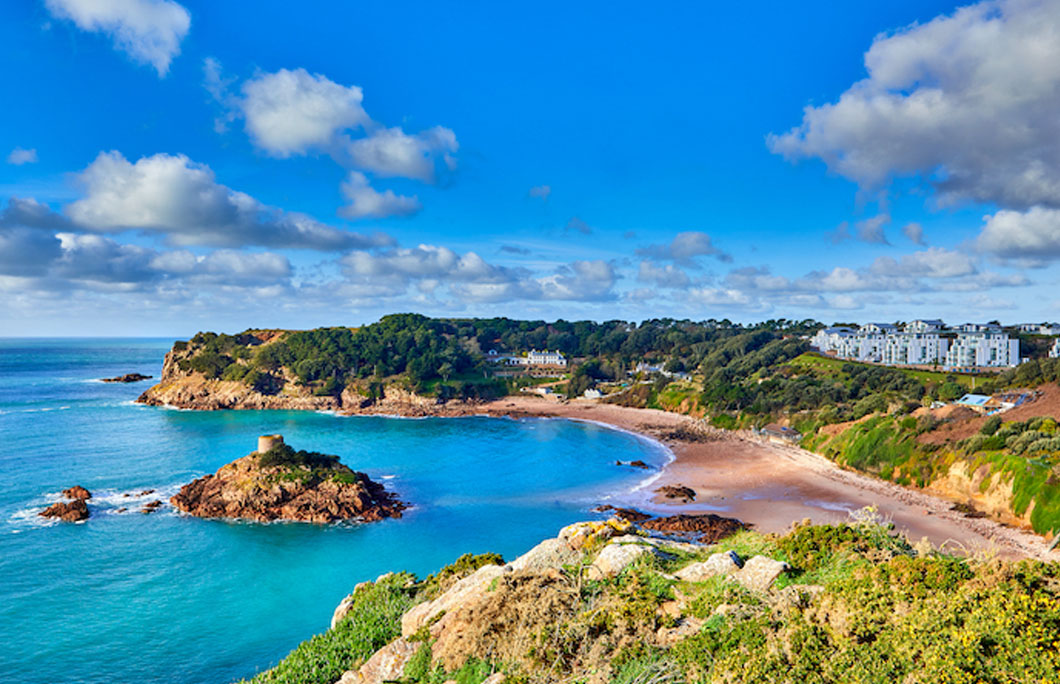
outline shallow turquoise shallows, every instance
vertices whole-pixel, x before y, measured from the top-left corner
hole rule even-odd
[[[191,412],[136,405],[132,400],[150,384],[103,384],[96,379],[132,372],[159,375],[162,356],[173,340],[0,340],[0,681],[7,683],[226,683],[270,667],[301,641],[326,629],[334,606],[359,582],[391,570],[407,569],[423,576],[467,552],[497,551],[510,559],[571,521],[595,516],[588,510],[612,493],[631,490],[645,474],[614,466],[615,459],[641,459],[659,466],[667,456],[658,445],[606,427],[560,420],[470,418],[413,420],[282,411]],[[292,446],[338,454],[345,463],[383,482],[415,507],[401,519],[362,525],[259,524],[202,520],[179,515],[168,505],[151,516],[137,512],[146,501],[171,497],[179,486],[255,449],[258,434],[280,432]],[[47,523],[35,515],[64,488],[77,484],[92,490],[91,519],[81,524]]]

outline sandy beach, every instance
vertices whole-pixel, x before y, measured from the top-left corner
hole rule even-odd
[[[850,521],[850,512],[866,506],[876,506],[879,514],[914,542],[926,536],[934,546],[966,554],[993,553],[1005,558],[1027,557],[1058,560],[1060,552],[1049,552],[1047,542],[1037,535],[983,518],[969,518],[951,509],[953,502],[841,468],[821,456],[797,447],[769,443],[741,433],[712,432],[706,441],[691,441],[675,437],[672,432],[693,422],[687,416],[651,409],[637,409],[581,400],[562,403],[539,397],[523,396],[507,398],[476,407],[475,413],[491,415],[559,417],[600,422],[656,439],[671,449],[675,458],[648,487],[607,503],[630,506],[656,514],[695,513],[710,512],[739,519],[764,532],[785,532],[793,522],[809,518],[814,524]],[[653,494],[662,485],[684,485],[696,491],[696,500],[680,504]]]

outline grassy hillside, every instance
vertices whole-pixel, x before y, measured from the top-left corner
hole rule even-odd
[[[957,558],[913,546],[870,519],[848,525],[800,526],[782,537],[743,532],[703,550],[643,556],[613,579],[588,580],[583,571],[600,546],[587,546],[583,560],[555,570],[516,573],[488,588],[485,606],[474,610],[457,645],[446,644],[444,660],[426,630],[411,639],[420,645],[397,682],[479,684],[492,672],[505,672],[508,682],[712,683],[717,682],[932,682],[1060,682],[1060,565],[1028,561],[1009,563],[987,558]],[[357,668],[372,652],[400,634],[400,614],[495,558],[468,557],[422,582],[406,574],[392,575],[354,593],[355,609],[336,627],[302,644],[277,667],[254,678],[255,684],[332,684],[343,671]],[[758,554],[786,562],[792,567],[768,589],[750,589],[721,575],[681,582],[673,573],[714,553],[732,550],[745,559]],[[530,589],[538,610],[526,603]]]

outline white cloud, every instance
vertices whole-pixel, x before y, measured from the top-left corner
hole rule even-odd
[[[565,233],[573,231],[585,235],[589,235],[593,232],[592,227],[579,217],[575,216],[569,220],[564,228]]]
[[[7,157],[7,163],[14,165],[21,165],[31,163],[35,163],[39,160],[36,149],[24,149],[16,146]]]
[[[340,85],[319,74],[311,74],[303,68],[292,70],[282,69],[274,73],[265,73],[248,80],[242,86],[243,97],[237,102],[245,119],[246,129],[254,143],[271,154],[280,157],[303,154],[312,148],[324,149],[334,145],[344,130],[366,125],[370,120],[362,106],[363,93],[360,87]],[[207,66],[207,87],[223,93],[223,82],[218,69]]]
[[[871,272],[885,276],[898,275],[937,278],[950,278],[973,275],[979,272],[975,258],[968,254],[936,247],[932,247],[925,250],[904,255],[897,261],[889,257],[880,257],[869,267]]]
[[[167,74],[172,60],[180,51],[180,44],[190,28],[190,14],[183,6],[171,0],[45,0],[45,5],[55,18],[72,20],[81,30],[104,33],[111,38],[115,47],[132,57],[135,61],[152,65],[160,77]]]
[[[578,260],[558,269],[556,274],[538,279],[542,298],[552,300],[598,301],[615,299],[612,289],[617,279],[612,263],[600,260]]]
[[[422,207],[417,197],[398,195],[391,190],[380,192],[372,188],[366,176],[362,173],[353,170],[341,186],[342,195],[351,203],[339,209],[339,214],[347,218],[356,219],[370,217],[378,218],[395,215],[406,216],[417,213]]]
[[[646,260],[639,263],[637,281],[653,283],[659,287],[674,288],[680,288],[687,287],[691,282],[687,274],[681,269],[671,264],[660,266]]]
[[[723,262],[732,261],[731,256],[721,251],[714,245],[710,236],[704,232],[694,231],[685,231],[677,234],[669,244],[662,244],[650,245],[636,250],[637,255],[656,260],[668,260],[691,268],[696,266],[696,258],[702,256],[712,256]]]
[[[114,232],[129,230],[162,234],[170,244],[181,245],[236,246],[245,245],[313,249],[328,251],[383,246],[394,242],[385,236],[365,236],[327,226],[303,214],[285,211],[264,205],[250,196],[217,183],[211,169],[182,155],[155,154],[130,163],[119,152],[102,153],[76,178],[84,190],[84,197],[66,206],[64,211],[77,226],[95,231]]]
[[[428,183],[435,183],[437,163],[440,159],[448,170],[455,170],[456,163],[454,155],[459,147],[455,134],[448,128],[436,126],[415,135],[408,135],[399,127],[378,129],[369,136],[349,142],[348,152],[355,166],[372,172],[380,177],[401,177],[419,180]]]
[[[852,85],[835,103],[806,107],[801,124],[787,133],[768,137],[769,148],[791,160],[820,157],[832,170],[860,184],[865,189],[881,188],[898,176],[926,177],[933,182],[943,203],[971,200],[1024,209],[1037,204],[1060,208],[1060,84],[1060,3],[1028,0],[1002,0],[963,7],[952,14],[877,37],[864,58],[869,77]]]
[[[1011,259],[1020,261],[1027,265],[1042,265],[1045,260],[1060,257],[1060,209],[1034,207],[1026,211],[1002,210],[983,218],[985,222],[976,243],[979,249],[1004,259]]]

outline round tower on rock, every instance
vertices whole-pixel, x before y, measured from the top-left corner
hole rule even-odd
[[[261,435],[258,439],[257,453],[262,454],[266,453],[274,447],[279,446],[284,444],[284,437],[280,434],[273,434],[271,435]]]

